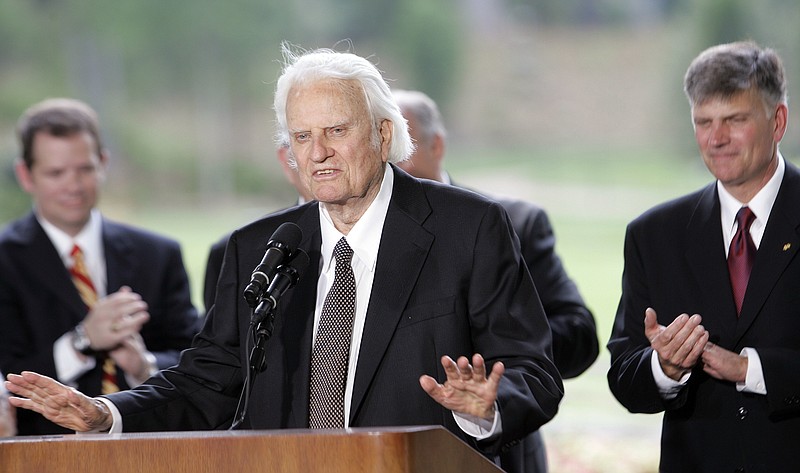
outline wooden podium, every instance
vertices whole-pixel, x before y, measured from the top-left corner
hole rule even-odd
[[[463,473],[501,472],[499,468],[441,426],[375,429],[361,428],[335,431],[287,430],[253,431],[220,431],[77,435],[0,438],[0,473],[139,473],[272,472],[278,473],[311,472],[353,473],[366,472],[406,473],[410,472]]]

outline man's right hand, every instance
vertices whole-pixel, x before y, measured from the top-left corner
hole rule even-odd
[[[142,300],[141,296],[133,291],[127,286],[123,286],[120,290],[99,300],[84,319],[82,323],[91,344],[91,348],[96,351],[109,351],[117,348],[126,339],[132,335],[139,333],[142,327],[149,319],[148,307],[146,302]]]
[[[51,421],[65,428],[79,432],[100,431],[108,431],[112,425],[112,416],[108,409],[103,403],[96,399],[88,397],[75,389],[64,385],[48,377],[33,372],[25,371],[20,374],[8,374],[5,385],[9,392],[18,397],[9,398],[10,404],[18,408],[22,408],[38,412]]]
[[[698,313],[690,317],[687,313],[677,316],[667,328],[657,323],[657,315],[654,309],[648,308],[645,313],[645,334],[653,349],[657,352],[659,362],[665,375],[677,381],[690,370],[698,362],[709,339],[709,334],[701,324],[702,319]]]

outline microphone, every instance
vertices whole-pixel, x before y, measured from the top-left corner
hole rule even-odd
[[[298,225],[291,222],[285,222],[278,227],[271,237],[267,244],[267,249],[261,261],[252,272],[250,283],[245,288],[243,295],[248,304],[251,308],[256,306],[275,273],[277,267],[293,255],[302,238],[302,232]]]
[[[263,294],[260,302],[253,313],[252,320],[252,324],[258,324],[276,307],[281,296],[290,288],[294,287],[298,281],[301,274],[309,264],[309,258],[306,252],[298,248],[292,260],[287,264],[280,265],[269,286]]]

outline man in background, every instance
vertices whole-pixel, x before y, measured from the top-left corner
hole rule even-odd
[[[230,234],[227,234],[212,245],[208,255],[204,281],[204,292],[203,297],[206,311],[208,311],[213,303],[216,292],[216,287],[224,257],[225,248]],[[289,149],[287,145],[282,145],[277,148],[276,153],[282,171],[287,180],[297,192],[297,197],[296,205],[300,205],[313,200],[313,197],[300,181],[297,170],[291,165],[289,154]],[[270,237],[265,235],[266,238]]]
[[[693,60],[685,75],[684,88],[690,104],[695,136],[703,161],[716,180],[704,188],[651,209],[629,224],[626,234],[622,294],[608,348],[612,357],[607,379],[612,392],[622,405],[634,413],[663,413],[660,473],[713,472],[781,473],[797,471],[797,447],[800,443],[800,308],[798,301],[800,282],[800,170],[783,158],[778,148],[787,128],[788,112],[784,69],[778,54],[748,41],[710,47]]]
[[[524,201],[505,198],[495,198],[509,214],[514,229],[519,237],[522,253],[539,295],[552,332],[554,361],[563,378],[573,378],[584,372],[597,359],[599,348],[594,317],[585,304],[575,283],[569,278],[555,250],[555,237],[545,211],[536,205]],[[446,147],[446,130],[437,105],[430,97],[420,91],[394,90],[393,94],[409,126],[409,132],[417,147],[409,160],[401,162],[399,166],[414,176],[451,184],[443,165]],[[501,466],[508,471],[547,472],[546,450],[540,432],[536,431],[524,439],[522,444],[514,447],[501,456]]]
[[[197,314],[191,302],[189,284],[178,242],[104,218],[96,207],[108,159],[100,137],[97,115],[86,103],[70,99],[50,99],[31,106],[19,119],[17,130],[21,154],[14,167],[21,187],[33,198],[33,212],[9,224],[0,235],[0,370],[8,374],[32,369],[94,396],[138,385],[160,369],[177,363],[179,351],[189,346],[197,328]],[[67,432],[34,412],[21,409],[17,415],[18,433],[24,436]]]

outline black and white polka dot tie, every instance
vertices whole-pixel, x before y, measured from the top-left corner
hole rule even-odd
[[[333,251],[336,262],[334,281],[324,301],[314,347],[312,351],[310,382],[310,404],[309,427],[314,428],[344,428],[344,398],[346,385],[356,297],[355,279],[351,264],[353,252],[343,236],[336,245]]]

